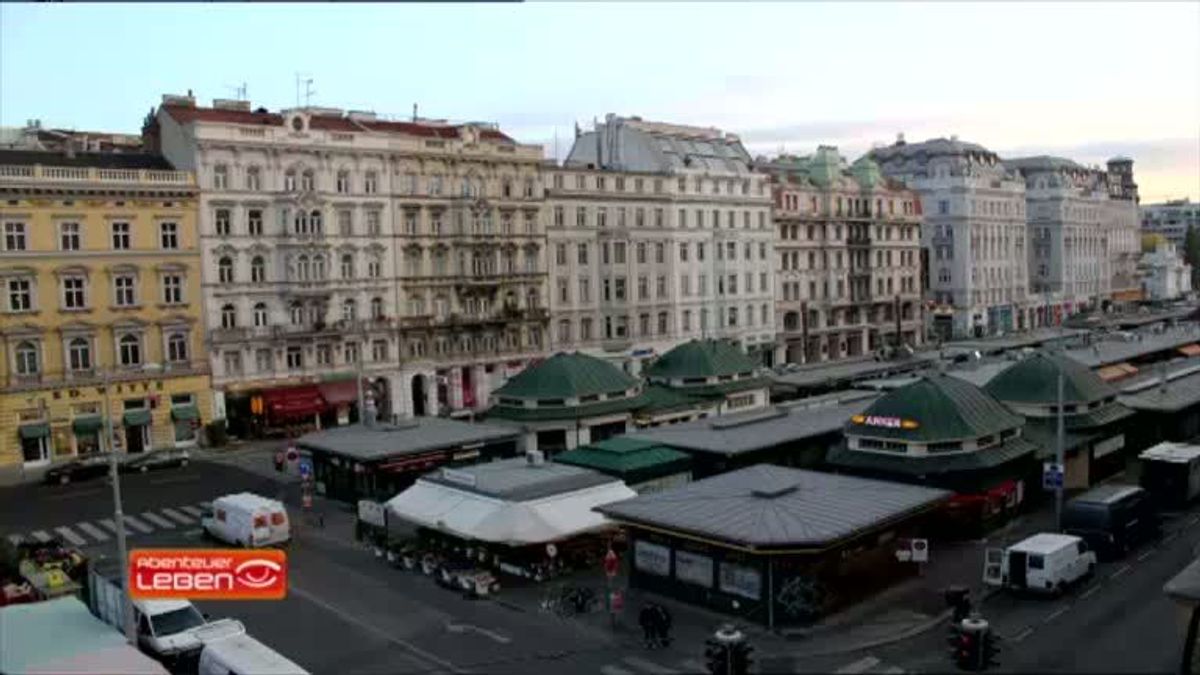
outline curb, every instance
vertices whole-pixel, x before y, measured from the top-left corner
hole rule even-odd
[[[806,658],[839,655],[884,646],[910,638],[930,630],[938,625],[946,622],[953,614],[953,609],[949,609],[923,622],[910,627],[890,636],[862,642],[842,647],[795,652],[786,652],[779,656],[789,656],[793,658]]]

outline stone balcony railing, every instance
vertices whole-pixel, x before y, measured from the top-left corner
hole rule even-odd
[[[194,176],[191,172],[136,169],[109,169],[93,167],[62,167],[38,165],[0,165],[0,179],[16,179],[50,183],[64,183],[131,184],[148,185],[195,186]]]

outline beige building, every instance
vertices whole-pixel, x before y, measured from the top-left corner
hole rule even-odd
[[[758,168],[772,174],[776,274],[775,306],[780,363],[805,363],[865,355],[899,344],[916,347],[924,342],[922,291],[920,202],[916,194],[883,177],[874,161],[865,156],[849,167],[834,147],[822,146],[810,157],[783,156],[759,163]]]

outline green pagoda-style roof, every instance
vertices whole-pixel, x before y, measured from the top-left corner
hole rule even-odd
[[[846,427],[846,433],[851,435],[925,443],[936,443],[978,438],[1021,427],[1023,419],[1009,411],[1004,405],[980,388],[966,381],[943,374],[923,377],[916,382],[894,390],[882,397],[860,415],[853,417]]]
[[[605,394],[621,394],[638,385],[638,381],[606,361],[580,353],[559,353],[535,365],[527,368],[494,392],[494,396],[501,398],[526,399],[561,399],[580,398]]]
[[[1088,368],[1071,358],[1058,354],[1041,351],[1011,366],[991,379],[985,386],[986,391],[996,398],[1007,403],[1057,405],[1057,378],[1061,370],[1064,381],[1063,396],[1065,404],[1087,404],[1116,397],[1116,391]]]
[[[755,362],[739,348],[728,341],[711,339],[689,341],[677,346],[661,356],[645,369],[646,377],[658,379],[687,379],[732,376],[753,373],[756,368]]]
[[[622,436],[583,446],[557,455],[553,461],[596,470],[629,481],[648,480],[687,470],[692,462],[690,456],[654,441],[636,439]]]

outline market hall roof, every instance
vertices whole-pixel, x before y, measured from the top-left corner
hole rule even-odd
[[[640,406],[643,401],[641,382],[604,360],[583,354],[559,352],[550,358],[528,367],[492,394],[493,405],[487,412],[488,417],[518,422],[544,420],[574,419],[628,412]]]
[[[1070,357],[1057,353],[1039,351],[1007,368],[989,380],[983,388],[997,399],[1006,403],[1045,405],[1057,405],[1058,397],[1057,384],[1059,373],[1063,375],[1063,399],[1066,404],[1083,405],[1115,399],[1117,392],[1090,369]]]
[[[606,474],[626,478],[650,472],[670,473],[688,470],[691,464],[690,456],[657,442],[624,436],[619,436],[563,452],[554,457],[554,462],[592,469]]]
[[[1020,427],[1025,421],[1007,409],[1004,405],[980,388],[964,380],[943,374],[924,376],[918,381],[887,393],[846,425],[846,434],[922,443],[937,443],[980,438]]]
[[[694,339],[676,346],[652,362],[645,370],[645,375],[652,380],[685,380],[689,379],[753,375],[757,367],[754,361],[738,347],[729,341],[713,339]]]
[[[760,464],[690,483],[678,488],[597,507],[597,511],[619,522],[752,549],[823,548],[933,507],[951,496],[950,492],[920,486]]]
[[[397,424],[380,424],[370,427],[359,425],[338,427],[306,434],[296,441],[298,446],[322,451],[363,461],[372,461],[400,455],[412,454],[479,443],[515,441],[519,434],[513,429],[501,426],[466,422],[436,417],[415,417]]]
[[[489,497],[512,501],[528,501],[614,482],[619,480],[591,469],[544,461],[532,463],[524,456],[446,470],[435,471],[423,476],[421,480],[447,486]],[[471,477],[467,482],[459,479],[465,476]]]

